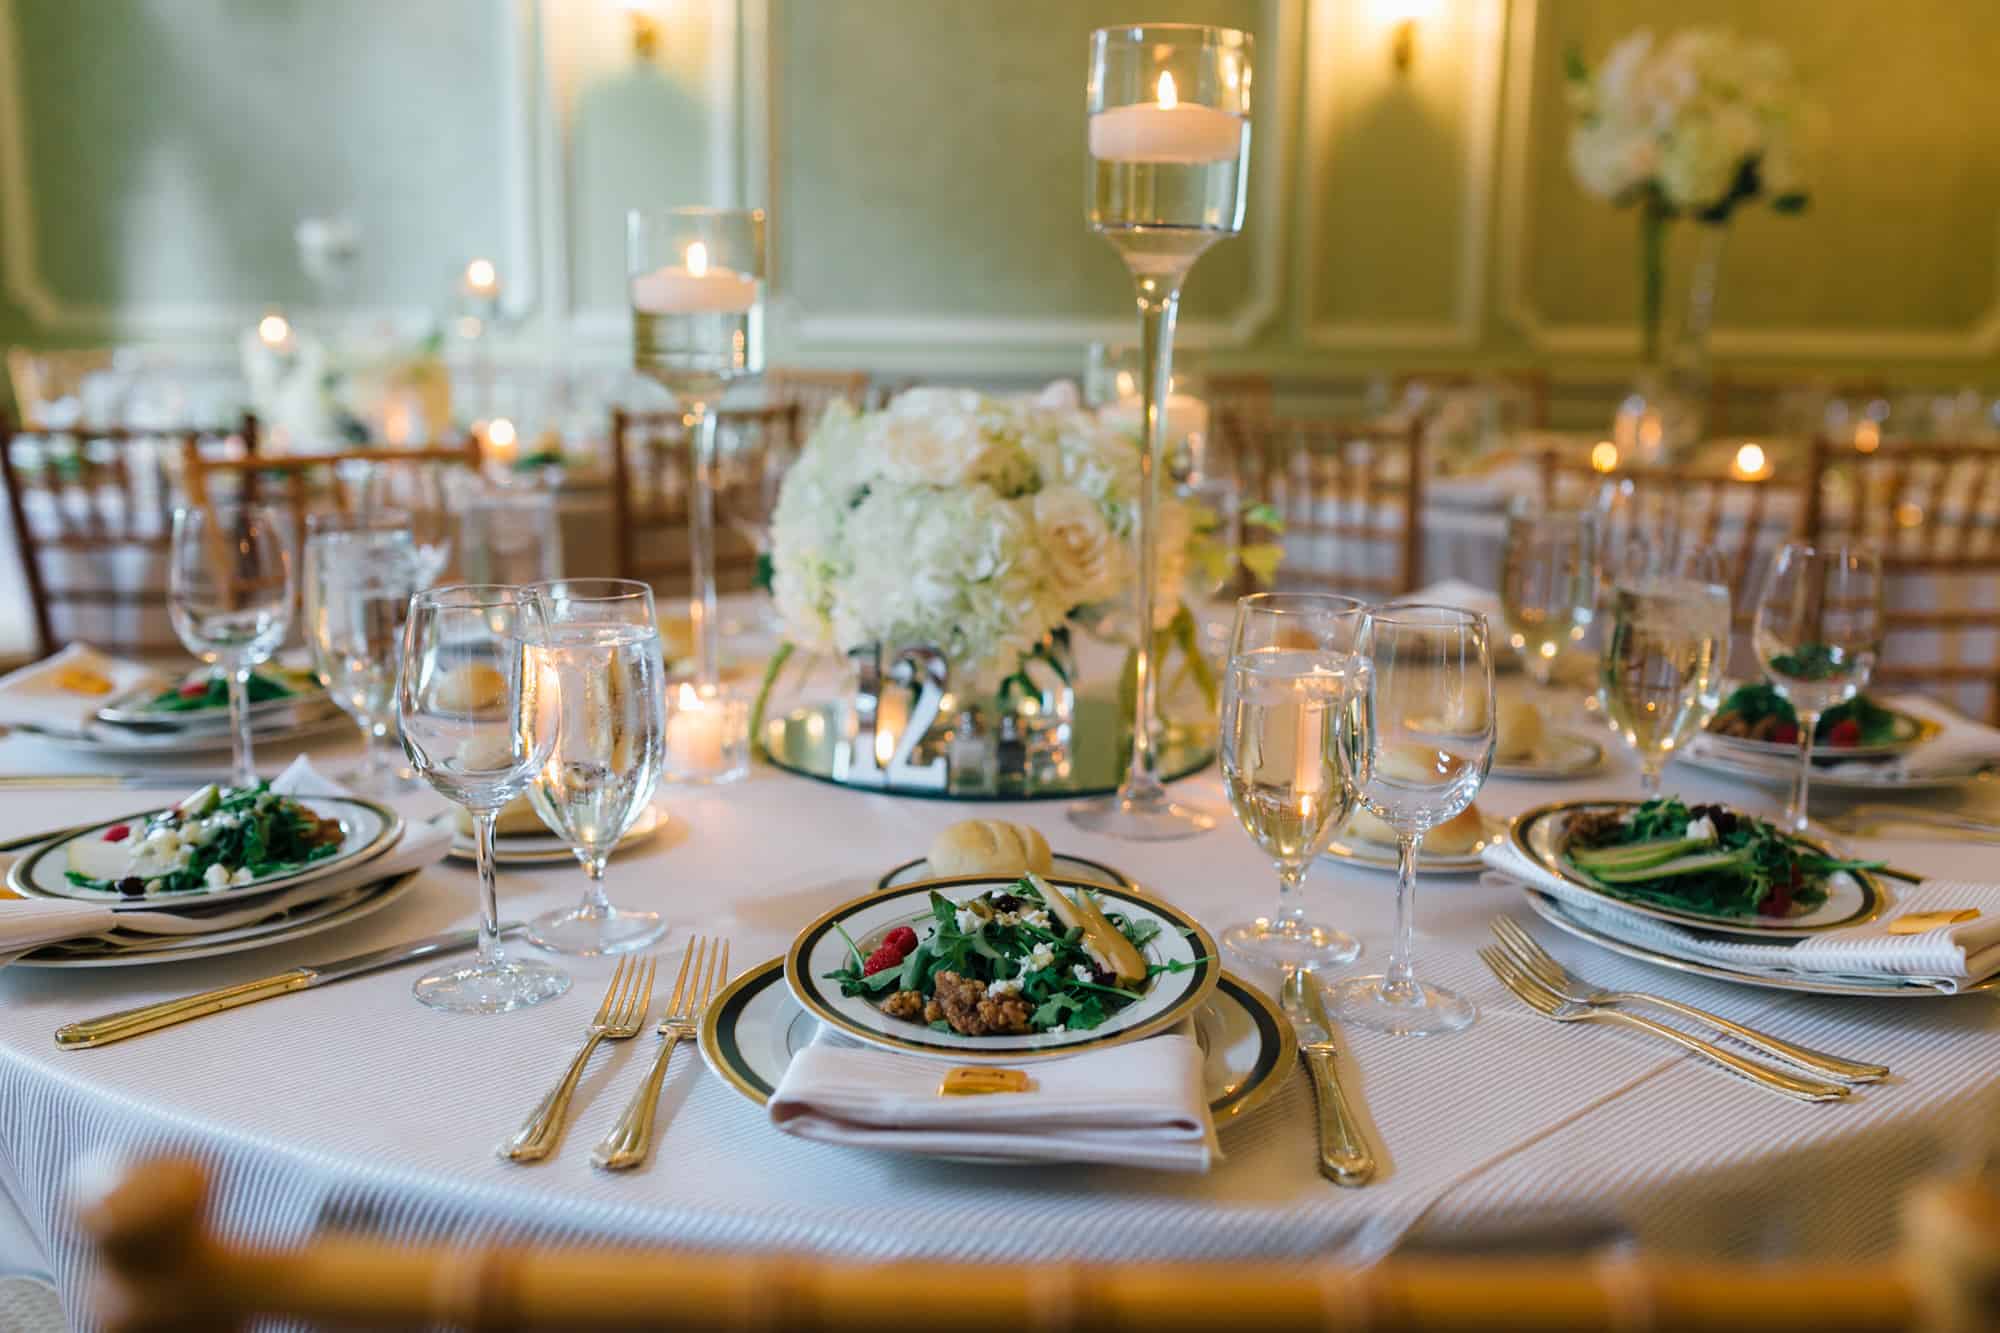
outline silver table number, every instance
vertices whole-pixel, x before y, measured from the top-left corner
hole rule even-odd
[[[948,761],[942,754],[921,765],[910,760],[938,719],[947,690],[948,664],[943,654],[932,646],[910,646],[897,654],[887,674],[889,685],[909,691],[912,697],[902,733],[893,737],[886,766],[878,749],[884,679],[878,647],[857,648],[851,655],[856,667],[857,686],[848,714],[846,732],[834,750],[832,778],[853,787],[945,792],[948,787]]]

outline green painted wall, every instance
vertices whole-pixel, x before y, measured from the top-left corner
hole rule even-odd
[[[378,317],[443,306],[468,256],[499,259],[528,351],[616,359],[622,342],[620,210],[631,201],[752,199],[773,209],[772,360],[1005,375],[1074,371],[1089,337],[1129,338],[1129,299],[1116,257],[1082,229],[1082,90],[1087,30],[1134,16],[1233,23],[1258,35],[1258,97],[1250,220],[1244,236],[1205,258],[1189,288],[1184,333],[1208,361],[1309,373],[1461,362],[1524,363],[1616,376],[1634,353],[1633,219],[1581,194],[1565,165],[1560,56],[1573,45],[1592,57],[1634,26],[1723,20],[1786,43],[1821,105],[1809,215],[1746,214],[1727,254],[1717,352],[1726,365],[1879,369],[1910,378],[2000,380],[2000,24],[1986,0],[1463,0],[722,0],[657,0],[665,38],[652,66],[635,65],[620,14],[604,0],[0,0],[0,342],[57,345],[134,340],[216,350],[267,302],[303,302],[289,231],[301,214],[347,209],[368,247],[350,301]],[[1390,26],[1406,10],[1420,12],[1413,69],[1391,69]]]

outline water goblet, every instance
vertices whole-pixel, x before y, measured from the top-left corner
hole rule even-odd
[[[193,655],[225,672],[233,745],[232,784],[245,787],[256,782],[247,694],[250,673],[276,651],[289,629],[295,585],[288,536],[277,511],[267,506],[237,502],[217,502],[202,506],[176,509],[169,569],[169,615],[178,637]]]
[[[1558,654],[1587,634],[1596,602],[1597,521],[1593,510],[1549,509],[1531,497],[1518,497],[1508,508],[1501,560],[1500,599],[1510,644],[1542,691],[1549,690]]]
[[[1332,966],[1352,961],[1360,952],[1360,944],[1345,932],[1309,919],[1298,897],[1306,871],[1354,806],[1354,789],[1336,752],[1341,712],[1352,703],[1351,682],[1364,604],[1332,594],[1262,593],[1239,599],[1226,671],[1220,730],[1221,763],[1230,803],[1245,831],[1275,864],[1279,885],[1276,901],[1268,915],[1223,930],[1225,947],[1254,961],[1284,969]]]
[[[1784,815],[1788,826],[1799,833],[1807,831],[1810,768],[1816,728],[1824,711],[1859,694],[1867,685],[1880,650],[1883,633],[1883,582],[1880,555],[1872,549],[1846,546],[1820,547],[1790,542],[1777,554],[1768,572],[1755,613],[1752,643],[1766,679],[1797,712],[1799,771]]]
[[[1598,701],[1610,726],[1639,758],[1641,795],[1649,800],[1661,794],[1661,774],[1667,760],[1694,739],[1719,707],[1731,643],[1732,609],[1724,555],[1715,549],[1665,533],[1628,541],[1608,563],[1607,626],[1600,657]]]
[[[415,769],[440,794],[472,815],[480,893],[479,950],[473,962],[449,964],[420,978],[412,988],[421,1003],[453,1012],[494,1013],[525,1007],[563,994],[571,984],[567,973],[540,960],[507,958],[499,943],[493,840],[498,810],[522,793],[549,756],[559,735],[558,691],[529,651],[530,630],[524,597],[514,586],[454,585],[416,593],[406,621],[397,692],[398,715],[406,751]]]
[[[319,523],[307,538],[302,562],[304,631],[316,674],[332,699],[362,730],[364,760],[342,779],[360,795],[397,795],[415,785],[415,775],[402,767],[395,737],[397,680],[404,626],[412,597],[426,585],[424,562],[409,532],[392,514],[378,513],[342,526]]]
[[[650,803],[660,777],[666,746],[664,667],[652,591],[645,583],[613,579],[576,579],[531,585],[527,589],[532,656],[537,660],[543,685],[554,683],[559,735],[527,791],[530,805],[571,848],[589,880],[580,905],[538,916],[530,924],[530,938],[542,947],[564,953],[594,955],[636,950],[658,939],[668,927],[659,912],[613,906],[601,882],[608,856]]]
[[[1378,608],[1366,613],[1358,646],[1362,661],[1356,671],[1357,706],[1343,712],[1345,732],[1336,750],[1348,763],[1359,801],[1397,832],[1399,860],[1395,933],[1385,974],[1348,979],[1333,989],[1339,1018],[1391,1035],[1436,1035],[1460,1030],[1474,1022],[1474,1007],[1461,996],[1415,978],[1412,940],[1417,854],[1424,834],[1470,807],[1490,769],[1495,743],[1493,668],[1485,617],[1452,607],[1406,604]]]

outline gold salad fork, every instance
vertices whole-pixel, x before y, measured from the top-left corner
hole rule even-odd
[[[1763,1066],[1666,1024],[1623,1010],[1593,1007],[1570,1002],[1529,976],[1511,957],[1490,946],[1479,949],[1479,956],[1509,990],[1538,1013],[1558,1023],[1608,1020],[1641,1029],[1704,1056],[1768,1089],[1799,1100],[1818,1102],[1838,1100],[1851,1095],[1849,1086],[1799,1077],[1774,1068]]]
[[[1494,919],[1490,926],[1504,951],[1535,979],[1567,1001],[1593,1007],[1617,1008],[1622,1005],[1648,1005],[1684,1016],[1788,1062],[1843,1083],[1879,1082],[1891,1071],[1885,1066],[1852,1061],[1782,1040],[1700,1008],[1659,995],[1599,989],[1566,969],[1514,920],[1505,916]]]
[[[729,948],[727,940],[697,937],[689,941],[668,1005],[668,1011],[656,1030],[665,1038],[646,1076],[615,1126],[595,1148],[591,1159],[597,1167],[623,1171],[642,1164],[650,1152],[658,1100],[673,1050],[681,1039],[696,1037],[701,1016],[728,976]]]
[[[604,999],[588,1029],[585,1041],[558,1084],[547,1095],[515,1136],[500,1146],[499,1155],[514,1162],[540,1161],[553,1152],[560,1140],[570,1100],[590,1058],[600,1041],[630,1039],[642,1030],[650,1004],[656,961],[648,958],[642,968],[638,960],[629,957],[618,961]]]

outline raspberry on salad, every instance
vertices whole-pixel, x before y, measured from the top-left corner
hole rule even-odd
[[[889,943],[885,942],[874,950],[866,959],[862,971],[863,976],[868,976],[902,965],[903,955],[897,951]]]
[[[1827,739],[1829,744],[1837,746],[1854,746],[1860,743],[1861,731],[1859,722],[1853,718],[1844,718],[1837,722],[1829,729]]]
[[[883,946],[893,946],[899,955],[905,957],[918,946],[917,935],[912,927],[905,925],[896,928],[887,933],[882,942]]]

